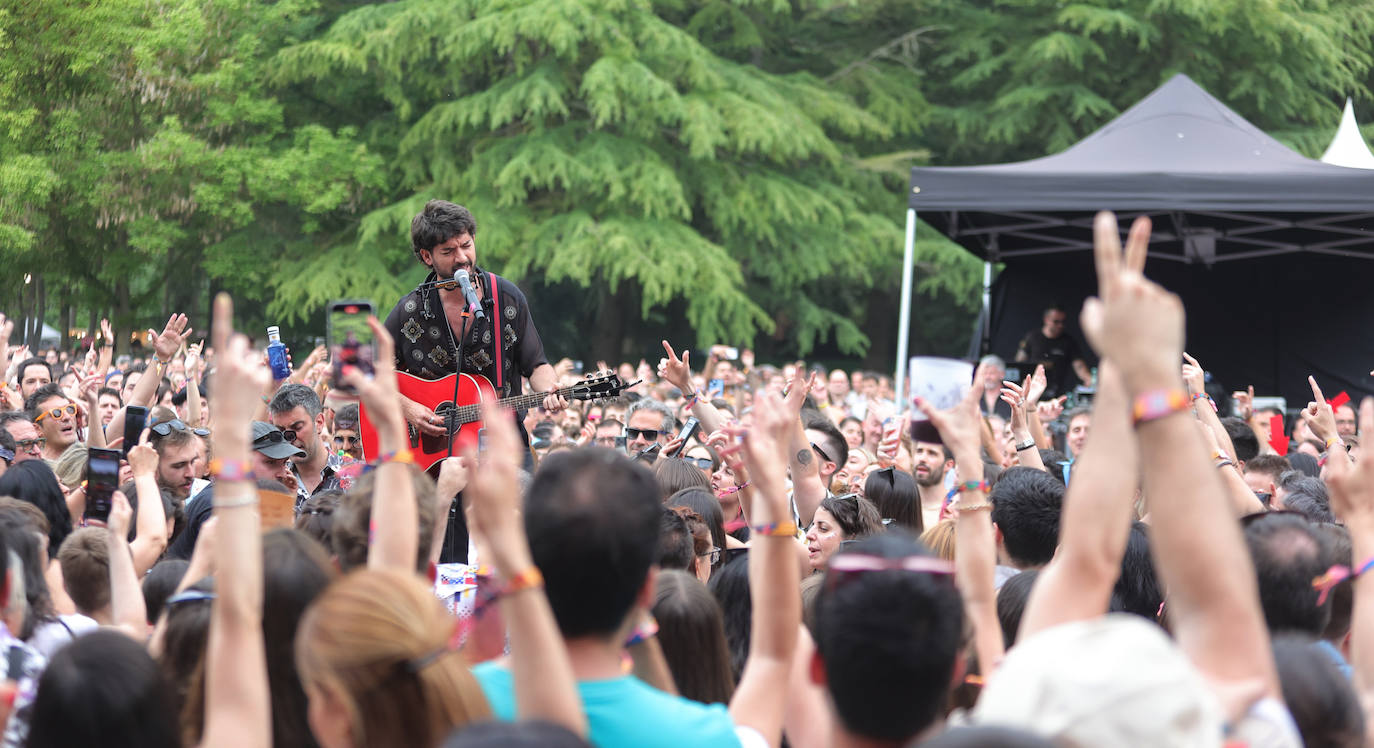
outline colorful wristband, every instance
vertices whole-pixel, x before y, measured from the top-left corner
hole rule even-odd
[[[256,477],[253,471],[251,462],[244,460],[224,460],[216,458],[211,460],[209,466],[211,474],[216,480],[227,481],[255,481]]]
[[[537,566],[530,566],[514,576],[508,581],[499,587],[496,593],[498,597],[508,596],[526,590],[542,588],[545,580]]]
[[[1192,400],[1195,402],[1200,399],[1205,398],[1211,406],[1214,412],[1218,411],[1217,405],[1211,396],[1204,392],[1203,392],[1192,395]]]
[[[687,402],[685,406],[686,410],[692,410],[699,401],[699,397],[698,393],[693,393],[690,398]]]
[[[1317,604],[1320,605],[1324,603],[1331,590],[1340,583],[1348,579],[1354,579],[1364,575],[1374,568],[1374,556],[1364,562],[1358,569],[1353,571],[1348,567],[1341,565],[1333,565],[1323,574],[1314,579],[1312,583],[1313,588],[1320,592]]]
[[[395,462],[403,464],[414,464],[415,460],[412,452],[407,447],[402,449],[380,455],[372,464],[374,468],[390,462]]]
[[[647,620],[638,625],[632,633],[626,640],[624,644],[626,648],[633,646],[653,637],[659,633],[659,625],[654,617],[650,616]]]
[[[1135,398],[1132,411],[1134,425],[1138,427],[1142,424],[1163,418],[1167,416],[1187,410],[1192,405],[1185,392],[1178,389],[1159,390],[1142,393]]]
[[[765,537],[795,537],[799,528],[795,522],[787,521],[789,522],[778,522],[751,526],[751,530],[753,534]]]
[[[988,481],[985,480],[981,481],[968,481],[956,484],[946,495],[947,500],[952,499],[961,493],[977,491],[985,494],[990,490],[990,485]]]

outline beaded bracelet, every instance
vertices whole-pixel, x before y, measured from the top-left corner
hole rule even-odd
[[[211,460],[209,466],[211,474],[215,479],[225,481],[255,481],[256,477],[253,471],[251,462],[244,460],[227,460],[216,458]]]
[[[968,505],[951,505],[952,509],[961,513],[968,512],[973,512],[987,510],[989,511],[993,509],[993,504],[989,502],[983,502],[983,503]]]
[[[1132,409],[1133,423],[1137,427],[1145,423],[1157,420],[1188,409],[1191,402],[1183,391],[1178,389],[1158,390],[1142,393],[1135,398]]]
[[[756,525],[752,526],[751,530],[753,534],[765,537],[795,537],[799,528],[795,522],[789,521]]]

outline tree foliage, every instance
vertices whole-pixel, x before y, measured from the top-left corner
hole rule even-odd
[[[1068,147],[1177,72],[1185,72],[1240,113],[1310,156],[1325,147],[1346,94],[1369,109],[1374,7],[1361,0],[756,0],[318,0],[88,0],[81,4],[0,2],[0,296],[18,299],[24,273],[40,274],[69,307],[116,312],[126,329],[172,307],[204,310],[211,289],[231,289],[261,316],[319,332],[318,311],[331,297],[368,295],[385,307],[424,274],[408,249],[408,222],[429,197],[468,204],[479,221],[479,261],[526,286],[555,352],[616,356],[649,349],[657,336],[748,344],[778,355],[866,356],[873,365],[891,355],[908,169],[915,164],[992,163],[1040,156]],[[917,241],[917,342],[952,352],[977,307],[980,272],[971,257],[926,228]]]

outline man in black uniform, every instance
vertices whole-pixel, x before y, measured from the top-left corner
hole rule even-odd
[[[1044,364],[1047,381],[1047,388],[1043,397],[1050,398],[1065,394],[1076,385],[1074,377],[1086,385],[1092,385],[1091,374],[1082,357],[1078,344],[1071,336],[1064,333],[1065,312],[1055,304],[1044,311],[1042,329],[1031,331],[1020,342],[1015,358],[1015,362],[1026,363],[1033,367],[1038,364]]]
[[[421,285],[397,303],[384,323],[396,344],[396,370],[426,379],[438,379],[458,372],[486,376],[502,398],[522,393],[521,377],[528,378],[535,392],[549,392],[557,389],[557,375],[547,360],[524,294],[514,283],[477,268],[475,242],[476,224],[470,212],[462,206],[446,201],[430,200],[411,223],[412,248],[418,260],[431,270]],[[402,397],[405,420],[420,433],[445,438],[443,419],[432,408]],[[431,285],[434,281],[454,279],[459,270],[467,270],[485,315],[484,320],[464,315],[468,305],[460,288],[440,290]],[[450,513],[450,528],[443,560],[466,561],[466,529],[456,501]],[[566,407],[566,399],[550,394],[544,401],[545,409],[555,414]],[[461,350],[463,361],[455,360]]]

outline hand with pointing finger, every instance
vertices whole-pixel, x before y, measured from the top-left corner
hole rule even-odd
[[[1314,400],[1310,402],[1300,413],[1300,417],[1308,424],[1314,435],[1326,442],[1334,438],[1338,439],[1334,413],[1332,408],[1325,398],[1314,377],[1309,376],[1308,381],[1313,393]]]

